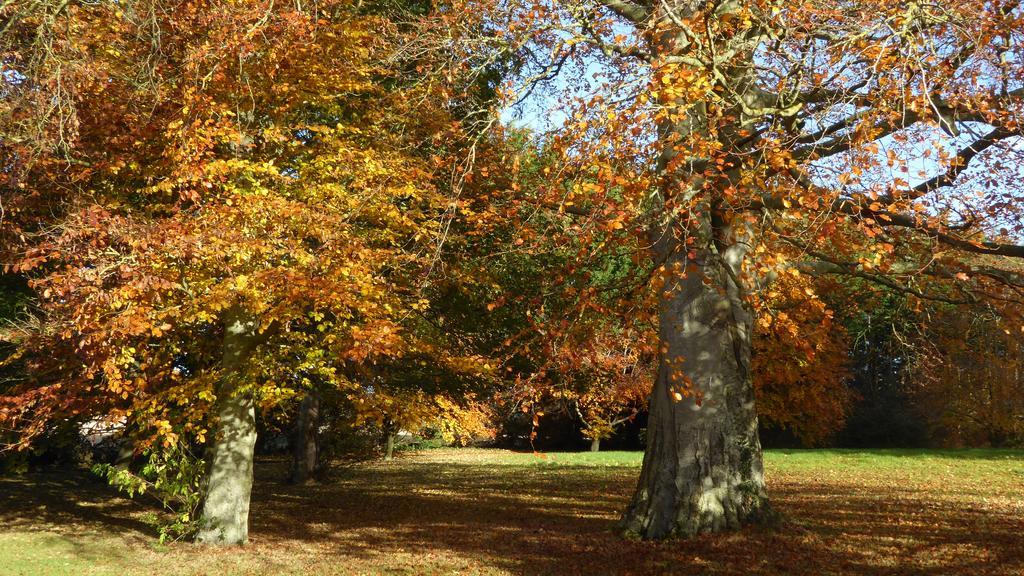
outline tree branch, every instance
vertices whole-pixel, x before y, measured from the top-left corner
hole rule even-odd
[[[626,0],[599,0],[600,3],[617,15],[637,24],[641,23],[649,19],[651,15],[649,9],[634,2]]]

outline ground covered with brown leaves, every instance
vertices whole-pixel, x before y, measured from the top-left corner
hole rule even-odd
[[[152,512],[144,503],[129,501],[83,472],[50,472],[0,480],[0,575],[134,575],[521,574],[951,574],[1024,574],[1024,451],[770,451],[766,456],[770,494],[785,520],[773,527],[752,527],[736,533],[660,543],[622,541],[612,529],[635,484],[640,457],[637,453],[563,454],[534,455],[495,450],[426,450],[393,461],[337,465],[328,481],[310,486],[283,486],[284,462],[264,461],[257,467],[257,483],[251,514],[251,545],[243,549],[210,550],[183,543],[158,545],[152,527],[143,520]]]

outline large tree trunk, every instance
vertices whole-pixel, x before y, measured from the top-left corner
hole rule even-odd
[[[658,132],[662,152],[659,159],[660,197],[666,218],[651,228],[651,240],[663,266],[665,282],[659,305],[659,367],[650,402],[646,450],[637,490],[619,525],[627,536],[655,539],[734,529],[769,513],[765,491],[762,458],[750,368],[752,315],[745,298],[743,265],[753,237],[744,213],[731,211],[725,191],[741,182],[741,158],[712,158],[710,148],[692,147],[690,143],[717,139],[721,155],[746,138],[745,113],[738,104],[724,110],[712,101],[692,101],[682,97],[664,103],[677,112],[659,121]],[[694,16],[706,4],[695,0],[667,0],[653,10],[663,30],[653,45],[662,57],[686,56],[691,42],[679,42],[678,19]],[[723,71],[744,94],[740,97],[755,101],[758,94],[751,79],[753,66],[741,66]],[[722,37],[722,47],[753,58],[753,45],[741,33],[732,40]],[[741,3],[721,3],[715,14],[738,11]]]
[[[299,405],[299,414],[293,436],[293,460],[290,478],[291,483],[302,484],[308,482],[318,466],[319,460],[319,440],[318,433],[319,429],[321,398],[316,392],[308,392]]]
[[[620,524],[626,536],[654,539],[733,529],[761,517],[768,512],[750,366],[752,321],[738,284],[745,243],[735,241],[731,247],[700,249],[695,262],[689,262],[686,252],[677,248],[667,261],[667,270],[676,270],[667,278],[659,312],[661,351],[657,378],[651,397],[646,450],[637,490]]]
[[[593,438],[591,442],[590,449],[591,452],[599,452],[600,450],[600,446],[601,440],[598,438]]]
[[[217,429],[212,446],[207,488],[201,519],[201,528],[196,538],[197,542],[220,545],[239,545],[247,543],[249,506],[253,479],[253,460],[256,435],[254,400],[242,381],[243,366],[258,338],[258,322],[239,308],[233,308],[225,315],[225,331],[223,347],[222,376],[217,392]]]

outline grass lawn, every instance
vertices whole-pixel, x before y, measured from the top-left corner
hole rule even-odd
[[[329,483],[304,487],[280,485],[284,462],[260,461],[251,514],[251,545],[245,549],[209,550],[182,543],[160,546],[145,519],[152,509],[123,498],[85,473],[44,473],[0,480],[0,575],[149,575],[506,574],[926,574],[931,575],[1024,574],[1024,452],[989,450],[945,451],[875,450],[768,451],[766,463],[770,494],[786,520],[776,527],[752,527],[739,532],[664,543],[622,541],[611,531],[634,486],[641,454],[618,452],[538,455],[497,450],[427,450],[392,461],[339,466]]]

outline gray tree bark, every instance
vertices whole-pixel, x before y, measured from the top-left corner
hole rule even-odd
[[[590,449],[591,452],[599,452],[600,450],[600,446],[601,440],[598,438],[593,438],[591,442]]]
[[[196,538],[197,542],[215,545],[242,545],[248,542],[248,518],[253,476],[253,460],[256,435],[254,400],[242,381],[243,365],[258,342],[258,321],[236,306],[225,313],[225,330],[223,346],[222,377],[217,390],[217,430],[213,440],[205,499],[201,519],[201,527]]]
[[[763,517],[768,511],[750,365],[752,320],[736,280],[745,250],[739,241],[720,254],[705,249],[687,271],[687,254],[675,253],[667,263],[687,274],[674,273],[667,281],[659,312],[661,350],[657,377],[651,398],[646,451],[637,489],[620,525],[626,536],[655,539],[734,529]]]
[[[315,392],[311,391],[306,394],[299,406],[299,413],[293,437],[293,460],[290,478],[291,482],[297,484],[306,484],[317,469],[319,462],[319,441],[318,432],[320,420],[321,397]]]

